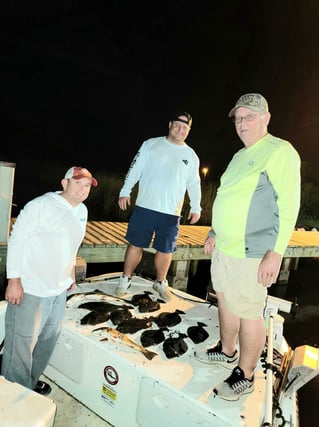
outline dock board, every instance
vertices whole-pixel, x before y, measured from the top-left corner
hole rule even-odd
[[[86,233],[78,253],[79,257],[83,257],[86,263],[112,263],[123,262],[127,245],[125,237],[128,223],[124,222],[100,221],[88,221],[87,226]],[[177,250],[172,255],[172,262],[171,269],[173,272],[173,281],[172,285],[180,289],[186,289],[189,271],[191,267],[193,274],[196,270],[197,262],[201,260],[209,260],[212,255],[204,253],[204,243],[211,226],[191,225],[181,225],[177,243]],[[289,273],[290,263],[290,259],[304,257],[315,258],[319,257],[319,232],[313,231],[296,230],[293,233],[287,249],[284,255],[283,270],[283,277],[287,278]],[[0,273],[4,271],[5,267],[7,244],[0,244]],[[145,253],[154,253],[155,251],[150,244],[150,248],[144,248]],[[11,219],[13,224],[15,219]]]

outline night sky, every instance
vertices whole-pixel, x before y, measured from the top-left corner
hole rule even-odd
[[[61,175],[69,167],[75,165],[86,166],[96,174],[125,173],[140,144],[147,138],[166,134],[170,117],[177,111],[189,111],[193,116],[193,127],[187,141],[198,153],[202,166],[208,166],[210,176],[219,176],[234,152],[242,146],[227,115],[240,95],[247,92],[261,92],[268,100],[272,117],[269,129],[273,134],[289,140],[298,150],[302,159],[318,162],[319,88],[319,7],[317,1],[290,0],[273,2],[263,1],[145,1],[118,0],[42,2],[9,2],[1,7],[1,86],[0,109],[1,130],[0,161],[16,162],[15,181],[16,202],[21,204],[44,191],[58,189]]]

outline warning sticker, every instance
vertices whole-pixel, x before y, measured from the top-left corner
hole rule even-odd
[[[112,406],[114,406],[117,396],[117,392],[110,386],[106,384],[102,384],[102,391],[101,398],[106,401],[106,402]]]
[[[104,377],[106,381],[108,384],[103,383],[102,386],[102,392],[101,396],[103,400],[104,400],[112,406],[114,406],[117,396],[117,391],[112,387],[117,385],[119,381],[119,375],[116,369],[109,365],[104,368]]]

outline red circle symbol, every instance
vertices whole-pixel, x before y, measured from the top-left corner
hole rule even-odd
[[[104,377],[107,382],[112,385],[116,385],[117,384],[119,380],[119,376],[117,371],[111,366],[106,366],[104,369]]]

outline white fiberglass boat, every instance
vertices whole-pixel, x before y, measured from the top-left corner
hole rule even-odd
[[[270,426],[278,427],[286,425],[292,427],[299,427],[297,390],[319,374],[319,349],[305,345],[292,350],[283,336],[283,318],[279,312],[291,312],[293,304],[285,300],[269,296],[265,310],[265,320],[267,327],[267,344],[255,372],[255,388],[253,392],[231,402],[222,399],[213,393],[214,386],[229,376],[230,371],[221,366],[204,364],[195,359],[193,352],[211,347],[219,338],[217,308],[211,298],[204,300],[170,287],[172,297],[168,303],[161,303],[155,311],[140,310],[140,306],[131,304],[134,296],[145,295],[155,302],[159,295],[152,289],[152,281],[134,275],[128,294],[122,299],[115,296],[114,291],[119,279],[119,273],[92,277],[79,284],[67,302],[67,309],[60,338],[45,374],[51,380],[102,418],[115,427],[144,427],[181,426],[185,427]],[[110,316],[103,320],[97,316],[88,316],[93,307],[99,306],[100,301],[110,305],[129,306],[128,327],[137,325],[137,319],[142,319],[146,322],[136,331],[117,334],[119,324],[114,324]],[[181,318],[178,324],[175,320],[163,329],[164,341],[144,347],[141,338],[144,331],[160,329],[155,319],[172,313]],[[207,338],[195,344],[189,333],[190,329],[199,325],[209,334]],[[164,343],[168,338],[181,338],[173,353],[168,353]]]

